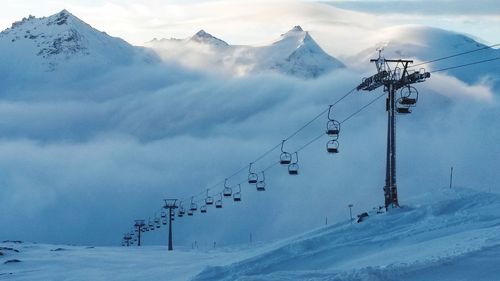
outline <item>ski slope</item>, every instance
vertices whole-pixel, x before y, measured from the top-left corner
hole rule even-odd
[[[371,211],[368,219],[361,223],[344,222],[312,231],[295,237],[260,246],[203,250],[179,249],[169,253],[164,246],[151,246],[139,248],[101,247],[86,247],[4,242],[0,246],[18,249],[19,253],[2,247],[0,261],[0,279],[9,280],[213,280],[375,280],[498,280],[500,273],[500,195],[462,189],[441,191],[414,199],[401,209],[382,214]],[[14,259],[21,262],[4,263]]]

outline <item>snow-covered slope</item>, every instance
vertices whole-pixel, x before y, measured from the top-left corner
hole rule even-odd
[[[441,201],[430,204],[422,204],[410,206],[382,215],[373,214],[368,220],[358,224],[341,224],[321,229],[293,239],[270,251],[228,266],[208,268],[193,280],[370,280],[497,280],[500,275],[499,261],[500,249],[500,215],[497,211],[500,207],[500,196],[463,190],[458,192],[444,193]]]
[[[466,63],[500,57],[500,50],[491,48],[487,48],[487,46],[465,35],[441,29],[422,26],[409,25],[389,28],[380,33],[379,44],[366,49],[354,58],[354,65],[366,67],[368,60],[377,56],[376,50],[380,47],[384,49],[383,53],[386,58],[403,58],[416,59],[415,63],[432,60],[478,49],[484,48],[486,49],[461,56],[458,56],[417,67],[417,71],[421,66],[427,70],[436,70],[452,66],[461,65]],[[459,68],[446,71],[449,74],[458,78],[463,81],[471,84],[474,83],[488,81],[493,85],[500,86],[500,64],[497,60],[470,68]]]
[[[184,65],[195,68],[213,70],[214,68],[237,75],[242,75],[254,73],[273,72],[305,78],[314,78],[336,69],[344,67],[343,63],[324,52],[311,36],[299,26],[296,26],[289,31],[281,35],[280,39],[269,45],[260,47],[231,45],[201,30],[190,38],[182,40],[176,39],[165,39],[149,41],[146,45],[154,49],[165,59],[178,61]]]
[[[169,252],[162,246],[136,248],[102,247],[85,247],[6,242],[0,244],[0,278],[11,280],[158,280],[240,280],[343,280],[347,281],[362,280],[378,281],[415,280],[431,280],[452,281],[463,280],[490,281],[497,280],[500,275],[499,261],[500,251],[500,196],[468,190],[452,190],[444,192],[438,190],[433,194],[415,199],[412,204],[386,214],[372,214],[368,219],[359,224],[346,222],[323,228],[289,239],[256,247],[244,247],[228,249],[192,250],[182,249]]]
[[[8,73],[19,68],[19,72],[29,72],[54,71],[62,68],[73,70],[84,68],[79,72],[101,69],[109,69],[115,66],[130,65],[136,63],[151,63],[159,60],[155,54],[143,48],[133,46],[121,39],[110,36],[93,28],[64,9],[63,11],[48,17],[38,18],[31,16],[13,24],[11,28],[6,29],[0,33],[0,58],[2,62],[0,66],[0,73]]]

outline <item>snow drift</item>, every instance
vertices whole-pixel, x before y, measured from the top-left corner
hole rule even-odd
[[[203,250],[190,250],[184,249],[167,252],[166,247],[150,246],[138,248],[57,246],[26,243],[5,242],[0,245],[0,276],[13,280],[45,280],[49,279],[72,280],[162,280],[166,278],[173,280],[217,281],[226,280],[343,280],[347,281],[362,280],[380,281],[393,280],[480,280],[496,280],[499,275],[498,260],[500,253],[500,216],[498,212],[500,205],[500,196],[462,189],[442,191],[436,190],[435,194],[414,199],[412,204],[385,214],[376,214],[372,212],[370,217],[362,223],[352,225],[347,221],[284,240],[262,246]]]

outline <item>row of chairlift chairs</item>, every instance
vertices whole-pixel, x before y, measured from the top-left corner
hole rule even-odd
[[[236,192],[228,185],[228,179],[225,179],[224,188],[219,194],[217,200],[213,197],[209,195],[209,190],[207,189],[203,205],[199,209],[200,213],[207,213],[207,207],[213,205],[218,209],[222,208],[223,204],[223,198],[232,198],[234,202],[240,202],[242,197],[241,194],[241,184],[236,185],[238,188]],[[328,113],[328,120],[326,126],[326,133],[330,138],[326,145],[327,152],[334,154],[339,152],[339,145],[338,141],[340,130],[340,122],[332,118],[331,113],[332,106],[331,104]],[[298,152],[291,153],[284,150],[284,145],[287,140],[283,140],[281,144],[281,151],[279,163],[288,167],[288,171],[289,175],[298,175],[299,169],[298,160]],[[257,191],[266,191],[265,172],[256,173],[252,171],[252,162],[249,165],[247,182],[251,185],[255,185]],[[154,220],[149,220],[141,230],[141,232],[146,232],[158,229],[163,225],[167,225],[167,211],[161,210],[161,219],[155,216]],[[414,106],[416,102],[416,98],[412,98],[417,90],[412,87],[405,91],[401,91],[401,96],[398,100],[398,104],[400,104],[401,108]],[[193,216],[198,209],[198,205],[192,196],[189,208],[184,208],[182,200],[179,204],[177,213],[177,217],[189,216]],[[133,230],[130,234],[131,237],[130,242],[132,244],[138,240]],[[405,113],[405,110],[398,107],[398,113]],[[174,214],[172,220],[176,219]],[[126,242],[124,236],[124,244]]]
[[[227,183],[229,179],[225,179],[224,188],[217,196],[221,196],[216,200],[209,194],[209,190],[207,189],[203,205],[199,209],[200,213],[207,213],[207,206],[213,205],[218,209],[222,208],[223,204],[223,197],[227,198],[232,197],[234,202],[241,202],[241,184],[237,185],[238,189],[235,193]],[[331,112],[333,105],[330,105],[328,113],[328,120],[326,126],[326,133],[330,138],[326,145],[327,152],[335,154],[339,152],[338,148],[339,146],[338,139],[340,131],[340,122],[331,117]],[[281,144],[280,165],[287,165],[289,175],[298,175],[299,166],[298,152],[290,153],[284,150],[284,145],[287,140],[283,140]],[[413,107],[416,102],[417,98],[414,98],[415,92],[418,98],[418,93],[415,88],[411,87],[412,89],[408,87],[406,91],[401,90],[401,95],[398,101],[398,113],[410,113],[409,107]],[[257,191],[266,191],[265,171],[262,171],[258,174],[252,171],[252,162],[249,165],[247,182],[251,185],[255,185]],[[141,228],[141,232],[153,231],[160,228],[162,224],[167,225],[167,212],[162,208],[161,215],[161,220],[155,215],[154,220],[149,219],[148,223]],[[188,210],[183,205],[182,200],[179,205],[176,217],[191,216],[198,210],[198,206],[192,197]],[[122,245],[127,245],[127,241],[131,245],[138,241],[134,230],[124,237]],[[407,112],[402,108],[408,108]],[[172,220],[176,219],[174,214]]]
[[[207,206],[213,205],[218,209],[222,208],[223,204],[223,198],[232,198],[234,202],[241,202],[241,184],[237,185],[238,189],[235,193],[227,183],[227,178],[224,183],[224,189],[217,195],[221,197],[216,200],[210,194],[207,188],[204,204],[199,209],[200,213],[207,213]],[[417,89],[411,86],[406,86],[399,91],[399,96],[396,101],[396,112],[399,114],[407,114],[411,113],[411,108],[415,106],[418,100],[418,93]],[[340,122],[331,117],[333,105],[330,105],[328,112],[328,120],[326,126],[326,133],[330,138],[326,144],[326,149],[328,153],[335,154],[339,152],[339,144],[338,140],[340,131]],[[298,175],[299,166],[298,152],[290,153],[284,150],[284,145],[287,140],[283,140],[281,144],[280,164],[288,166],[288,171],[289,175]],[[257,191],[266,191],[265,173],[262,171],[258,174],[252,171],[252,162],[249,165],[247,182],[251,185],[255,185]],[[141,230],[141,232],[146,232],[158,229],[163,225],[167,225],[167,212],[162,208],[161,215],[161,219],[155,216],[154,220],[149,220]],[[177,214],[178,217],[183,217],[184,215],[191,216],[198,210],[198,206],[192,196],[190,205],[188,209],[185,209],[181,200]],[[124,234],[122,245],[133,244],[138,241],[134,230],[128,234]],[[176,219],[174,214],[172,220]]]
[[[205,204],[200,207],[200,213],[207,213],[207,206],[215,205],[215,208],[222,208],[223,204],[223,198],[232,197],[234,202],[241,202],[241,184],[238,184],[238,191],[233,193],[231,187],[227,185],[228,178],[224,180],[224,189],[217,195],[220,196],[217,201],[213,199],[215,198],[209,195],[209,190],[206,191]],[[332,105],[329,109],[326,134],[331,138],[327,143],[327,153],[339,153],[338,147],[339,147],[338,139],[340,131],[340,122],[339,122],[331,117],[331,111]],[[298,152],[291,153],[284,150],[284,145],[287,140],[283,140],[281,144],[280,165],[287,165],[289,175],[298,175],[299,168],[298,161]],[[261,171],[259,174],[252,171],[252,167],[253,163],[249,163],[248,176],[247,182],[251,185],[255,185],[257,191],[266,191],[265,171]],[[192,216],[198,209],[197,205],[194,201],[194,196],[191,200],[190,208],[186,210],[181,201],[177,215],[178,217],[182,217],[187,214],[187,216]]]

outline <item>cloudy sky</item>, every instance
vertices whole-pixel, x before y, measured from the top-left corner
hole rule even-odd
[[[272,40],[293,26],[300,25],[316,34],[319,41],[328,46],[328,37],[332,29],[347,35],[363,37],[368,35],[352,29],[369,29],[375,32],[380,28],[397,24],[421,24],[434,26],[469,34],[487,43],[495,43],[499,41],[497,27],[500,23],[500,2],[493,0],[468,1],[464,0],[447,0],[361,1],[305,1],[291,0],[257,1],[233,0],[228,1],[190,0],[169,1],[155,0],[144,1],[116,0],[93,0],[89,1],[69,0],[62,1],[52,0],[40,2],[35,0],[3,0],[0,15],[0,26],[7,27],[13,22],[31,14],[38,17],[51,15],[65,8],[96,28],[107,32],[112,35],[123,38],[133,44],[140,45],[154,38],[186,38],[202,28],[232,44],[258,44]],[[353,13],[340,12],[333,7],[354,11]],[[333,50],[346,50],[342,46],[337,48],[330,46]]]
[[[0,239],[17,239],[53,243],[116,245],[124,232],[129,230],[133,219],[154,216],[164,197],[189,197],[217,183],[241,168],[284,138],[360,82],[367,69],[345,68],[311,81],[273,74],[252,75],[235,78],[205,70],[186,69],[172,62],[156,65],[133,65],[82,74],[77,70],[36,73],[1,53],[3,63],[0,67],[0,83],[3,95],[0,100],[0,222],[10,227],[0,229]],[[364,61],[373,55],[373,43],[398,33],[405,41],[427,47],[425,57],[442,56],[454,51],[454,39],[463,42],[463,37],[441,31],[416,33],[422,29],[397,29],[396,25],[425,24],[469,34],[483,42],[500,43],[496,28],[500,22],[497,1],[416,1],[337,1],[333,2],[267,1],[130,1],[61,1],[5,0],[0,11],[0,24],[5,27],[27,15],[48,16],[65,8],[94,27],[138,45],[155,37],[188,37],[200,29],[204,29],[233,44],[266,44],[297,24],[303,26],[332,55],[343,58],[356,55]],[[215,240],[221,244],[245,243],[250,232],[258,242],[281,238],[323,225],[326,217],[332,222],[345,221],[350,203],[355,204],[355,212],[364,211],[381,204],[384,167],[386,113],[383,98],[342,126],[341,153],[333,157],[325,152],[325,138],[300,152],[300,177],[290,178],[283,167],[273,167],[267,173],[268,191],[257,194],[252,186],[244,185],[242,207],[227,203],[223,210],[176,223],[177,243],[188,246],[195,240],[208,246]],[[413,115],[398,119],[398,175],[401,196],[405,205],[422,193],[447,187],[449,167],[455,166],[457,185],[487,191],[499,192],[500,143],[498,92],[498,65],[434,75],[430,81],[417,85],[421,95]],[[355,93],[337,106],[335,112],[339,119],[345,118],[373,99],[377,93]],[[320,118],[286,145],[293,151],[324,131],[326,118]],[[264,169],[277,160],[280,153],[275,149],[254,168]],[[147,236],[146,244],[165,243],[165,232]],[[246,179],[246,169],[229,180],[232,185]],[[420,56],[423,47],[409,50]],[[442,66],[457,65],[456,60]],[[403,7],[409,7],[413,10],[408,14]],[[371,48],[367,54],[357,52]]]

